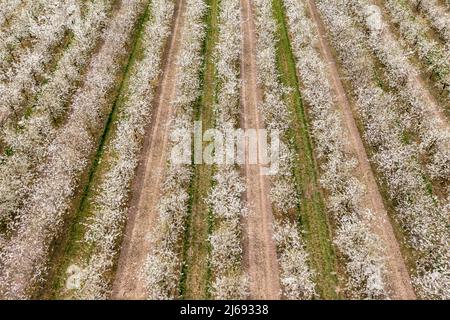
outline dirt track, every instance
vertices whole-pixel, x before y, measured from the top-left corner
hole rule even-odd
[[[157,205],[166,166],[169,128],[174,109],[169,106],[174,99],[176,91],[177,61],[182,35],[182,28],[184,16],[185,0],[179,0],[176,5],[172,32],[166,47],[163,65],[163,73],[154,101],[154,116],[147,132],[147,136],[140,164],[137,173],[137,179],[132,190],[133,197],[129,213],[125,236],[123,243],[115,281],[113,287],[112,299],[146,299],[145,289],[139,275],[147,255],[150,250],[150,245],[147,236],[152,227],[157,216]]]
[[[246,197],[250,211],[244,223],[244,263],[250,279],[250,299],[280,299],[280,292],[279,274],[275,243],[274,244],[272,227],[273,217],[268,194],[268,179],[260,173],[262,166],[258,165],[251,165],[246,161],[245,169],[246,183]],[[256,34],[252,11],[252,0],[241,0],[243,43],[243,53],[241,61],[241,72],[243,81],[242,90],[242,122],[243,128],[262,128],[262,122],[257,107],[258,102],[261,101],[257,83],[256,71],[257,73],[255,48]]]
[[[6,120],[7,112],[0,111],[0,128],[2,125],[5,118]]]
[[[391,298],[396,299],[415,299],[416,297],[412,287],[410,278],[391,224],[387,213],[373,173],[366,152],[353,116],[351,107],[340,78],[336,64],[326,39],[326,32],[321,20],[315,4],[313,0],[307,0],[310,14],[318,29],[319,33],[319,47],[322,54],[329,67],[329,74],[332,86],[339,106],[343,114],[344,122],[351,140],[349,146],[351,150],[356,156],[359,163],[358,170],[358,176],[367,188],[367,203],[375,214],[374,221],[371,223],[375,232],[378,234],[385,243],[385,253],[387,257],[387,271],[391,294]]]

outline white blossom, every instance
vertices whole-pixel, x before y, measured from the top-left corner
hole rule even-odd
[[[0,295],[5,298],[24,298],[28,297],[30,289],[44,279],[49,252],[53,240],[61,233],[64,221],[80,176],[85,171],[89,158],[95,150],[95,138],[91,135],[103,127],[103,121],[110,108],[108,108],[108,93],[115,84],[117,68],[117,63],[123,55],[125,45],[130,38],[136,20],[143,7],[141,2],[133,0],[123,2],[113,22],[104,35],[104,44],[101,49],[91,62],[85,84],[79,88],[73,99],[72,106],[72,112],[64,126],[60,129],[46,151],[49,156],[47,161],[39,164],[39,176],[30,188],[30,196],[26,203],[17,213],[18,221],[14,235],[6,245],[0,255]]]
[[[388,195],[395,207],[394,217],[403,229],[408,246],[417,251],[420,255],[416,262],[413,284],[421,297],[436,299],[448,299],[449,267],[448,199],[440,202],[427,191],[423,169],[418,161],[419,145],[413,141],[405,145],[403,133],[418,119],[414,112],[408,114],[395,94],[384,90],[377,81],[375,64],[372,53],[385,63],[389,74],[388,80],[399,91],[403,99],[410,99],[412,104],[421,91],[407,87],[412,74],[409,70],[410,66],[399,45],[388,38],[386,41],[379,35],[372,39],[359,28],[352,17],[352,13],[358,15],[356,1],[343,1],[319,0],[318,5],[326,25],[332,36],[332,42],[339,56],[342,66],[352,85],[352,89],[365,134],[364,138],[371,147],[373,152],[372,161],[376,164],[378,173],[382,176],[388,188]],[[441,281],[425,282],[434,274],[433,278]]]
[[[277,175],[272,177],[271,182],[270,199],[274,208],[281,213],[275,216],[275,233],[274,237],[277,248],[280,271],[280,280],[283,296],[289,299],[311,299],[316,296],[314,280],[314,271],[310,270],[308,263],[308,255],[302,244],[302,240],[294,222],[285,221],[284,216],[288,211],[296,208],[299,203],[295,182],[292,176],[292,166],[295,165],[293,147],[286,137],[286,132],[290,125],[291,114],[282,96],[290,90],[280,83],[276,60],[276,46],[277,40],[275,34],[277,27],[272,10],[272,2],[268,0],[254,0],[255,10],[255,21],[257,33],[256,56],[258,71],[258,80],[263,90],[263,101],[258,106],[268,130],[279,129],[282,139],[280,146],[280,159],[278,160],[280,168]],[[286,242],[283,236],[279,236],[284,232],[288,232],[290,241]]]

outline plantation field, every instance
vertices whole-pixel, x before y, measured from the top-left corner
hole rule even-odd
[[[450,300],[450,2],[428,0],[7,0],[0,2],[0,300],[22,299],[279,300],[361,299]]]

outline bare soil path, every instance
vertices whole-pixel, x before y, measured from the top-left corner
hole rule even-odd
[[[410,278],[391,224],[367,156],[363,143],[353,116],[349,100],[347,96],[340,78],[336,63],[326,39],[326,32],[323,24],[321,20],[316,6],[314,0],[307,0],[309,11],[312,18],[315,23],[319,33],[319,48],[325,60],[328,64],[330,80],[339,106],[343,114],[344,124],[348,131],[350,139],[349,146],[356,155],[359,163],[358,169],[360,178],[367,188],[367,203],[371,208],[375,214],[374,221],[371,223],[375,231],[385,243],[385,253],[387,257],[387,271],[389,284],[393,299],[415,299],[416,297],[412,287]]]
[[[250,165],[247,157],[245,166],[246,186],[246,196],[250,212],[245,219],[244,236],[244,264],[248,272],[250,280],[250,299],[280,299],[281,290],[280,286],[278,264],[275,243],[273,239],[273,216],[269,199],[268,186],[269,182],[266,176],[261,175],[262,165]],[[257,83],[257,75],[255,44],[256,40],[256,32],[253,17],[251,0],[241,0],[243,43],[241,70],[243,80],[242,89],[242,122],[244,129],[253,129],[262,128],[263,124],[258,111],[258,103],[261,101]]]
[[[185,0],[179,0],[176,5],[174,16],[174,23],[165,53],[162,78],[155,97],[154,113],[145,143],[140,164],[137,170],[137,178],[132,190],[133,194],[130,207],[128,220],[112,294],[112,299],[146,299],[146,291],[140,277],[140,272],[150,248],[148,235],[157,216],[157,206],[166,166],[170,122],[172,118],[174,109],[170,105],[176,95],[177,62],[182,35],[185,5]]]

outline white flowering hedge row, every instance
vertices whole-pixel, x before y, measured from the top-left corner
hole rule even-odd
[[[126,218],[129,189],[135,174],[139,153],[142,147],[145,126],[150,121],[154,91],[154,81],[158,78],[164,45],[169,34],[174,8],[174,1],[162,0],[153,0],[151,6],[150,19],[145,23],[140,46],[144,48],[141,60],[134,65],[129,79],[127,91],[124,95],[124,102],[119,111],[116,122],[117,127],[110,141],[105,147],[107,158],[107,171],[102,174],[101,181],[92,203],[92,210],[91,215],[85,223],[87,230],[80,245],[89,248],[90,255],[81,263],[73,261],[81,267],[80,287],[69,293],[75,299],[105,299],[109,297],[111,284],[105,276],[106,272],[111,272],[118,254],[118,244],[122,236],[123,228]]]
[[[367,16],[367,10],[378,7],[372,6],[370,0],[353,0],[346,3],[350,11],[354,13],[362,24],[366,26],[366,36],[369,46],[377,57],[385,67],[385,73],[390,86],[395,89],[400,99],[406,103],[402,106],[403,117],[408,119],[407,128],[412,132],[418,133],[422,143],[417,151],[422,154],[427,161],[426,166],[429,175],[433,178],[444,180],[448,183],[450,175],[450,158],[448,152],[450,145],[450,130],[447,123],[436,115],[434,110],[440,107],[429,102],[424,96],[427,89],[417,84],[416,78],[417,72],[413,65],[409,61],[408,54],[385,28],[387,27],[383,25],[381,30],[371,27],[370,20]]]
[[[83,78],[83,70],[87,67],[94,49],[100,37],[103,26],[107,20],[107,13],[111,10],[112,0],[91,2],[87,3],[87,10],[83,19],[74,31],[74,38],[59,61],[55,71],[47,83],[40,87],[38,95],[31,111],[17,122],[13,120],[6,121],[0,133],[2,142],[9,153],[0,155],[0,211],[0,224],[6,225],[8,231],[13,222],[15,213],[23,204],[29,194],[29,189],[37,176],[37,165],[43,162],[48,155],[47,148],[58,132],[59,126],[56,122],[64,119],[72,97]]]
[[[47,262],[52,243],[60,234],[80,177],[87,167],[90,157],[95,151],[98,132],[103,128],[104,120],[110,111],[109,94],[115,87],[120,69],[120,62],[127,51],[126,46],[129,41],[138,17],[144,8],[143,1],[123,0],[113,22],[104,35],[104,44],[92,61],[83,86],[78,90],[73,99],[72,106],[73,112],[47,149],[48,160],[40,164],[39,177],[29,190],[30,196],[23,208],[18,211],[19,222],[13,236],[0,253],[0,296],[4,298],[29,298],[30,291],[45,275]]]
[[[242,194],[245,190],[245,186],[236,166],[225,165],[218,165],[213,178],[214,184],[208,195],[207,201],[214,219],[214,226],[209,241],[211,250],[209,259],[209,263],[213,277],[212,284],[212,297],[219,300],[230,299],[245,299],[248,294],[248,284],[246,276],[242,274],[241,218],[246,214],[246,206],[242,198]],[[242,38],[240,4],[239,0],[220,1],[218,42],[215,49],[216,57],[216,65],[218,84],[217,103],[214,107],[216,128],[222,132],[226,132],[233,129],[237,124],[240,108],[240,72],[241,44]]]
[[[54,56],[54,48],[60,44],[66,31],[70,28],[71,22],[76,23],[77,18],[75,12],[78,7],[75,0],[63,0],[65,1],[52,2],[44,16],[37,15],[33,24],[31,24],[27,30],[30,34],[32,45],[19,53],[17,58],[4,70],[2,70],[0,82],[0,112],[2,115],[2,121],[10,115],[18,113],[23,108],[26,101],[35,94],[42,80],[46,77],[45,68]]]
[[[308,16],[304,3],[296,0],[284,0],[285,9],[290,32],[293,52],[297,62],[297,72],[304,87],[302,91],[303,97],[308,104],[311,117],[311,129],[315,144],[315,150],[321,162],[321,175],[320,182],[323,188],[328,191],[328,208],[336,224],[336,234],[335,243],[337,247],[346,258],[345,266],[349,280],[348,286],[349,292],[353,297],[374,299],[387,297],[385,278],[384,256],[382,252],[382,241],[373,232],[370,228],[370,211],[364,204],[365,187],[354,174],[357,163],[355,156],[346,149],[346,143],[351,139],[348,135],[338,108],[333,102],[334,98],[331,86],[327,77],[327,65],[315,47],[318,40],[318,33],[314,23]]]
[[[296,208],[299,201],[294,178],[292,172],[292,166],[295,165],[294,155],[286,136],[291,116],[286,105],[283,100],[283,94],[288,91],[280,82],[276,62],[276,38],[275,33],[277,26],[272,14],[272,2],[268,0],[254,0],[257,36],[256,50],[258,71],[258,80],[263,89],[263,101],[258,107],[265,121],[266,127],[270,130],[276,129],[280,131],[282,139],[280,146],[279,172],[271,180],[270,200],[273,206],[278,212],[275,216],[274,237],[278,252],[280,271],[280,278],[283,294],[287,299],[311,299],[316,295],[313,280],[313,273],[308,266],[308,256],[298,231],[296,221],[291,221],[287,216],[288,211]]]
[[[450,5],[448,1],[446,3],[446,7],[441,5],[438,0],[411,0],[411,5],[412,5],[426,16],[430,22],[433,28],[436,30],[440,37],[445,43],[448,51],[450,47],[450,13],[448,12]]]
[[[403,0],[385,0],[385,7],[393,19],[394,23],[398,25],[398,29],[402,37],[414,50],[418,56],[432,73],[437,81],[439,89],[446,92],[447,96],[450,96],[450,51],[432,39],[427,35],[429,31],[428,25],[424,21],[417,18],[407,1]]]
[[[151,248],[141,272],[142,281],[144,281],[147,292],[147,298],[160,300],[165,299],[172,299],[178,296],[178,289],[181,267],[181,259],[180,254],[186,219],[188,213],[189,193],[189,187],[193,173],[190,165],[177,164],[170,162],[167,166],[158,207],[158,218],[150,233]],[[200,88],[199,73],[203,62],[202,53],[203,41],[206,35],[206,27],[204,21],[204,17],[207,7],[203,0],[186,0],[185,6],[183,30],[181,36],[182,42],[177,63],[178,67],[176,86],[176,98],[169,107],[175,108],[175,114],[171,126],[171,140],[174,141],[191,133],[193,125],[193,105],[199,96]],[[177,147],[175,143],[170,143],[169,151]]]
[[[382,89],[377,81],[376,68],[369,49],[365,44],[365,33],[358,29],[344,0],[318,0],[318,5],[326,25],[332,36],[332,42],[339,56],[341,64],[352,85],[353,92],[364,129],[364,137],[372,152],[371,160],[376,164],[378,172],[387,186],[388,194],[395,209],[394,216],[405,234],[406,245],[416,252],[416,269],[413,276],[415,287],[421,297],[449,299],[450,295],[450,256],[448,248],[449,239],[448,228],[448,205],[440,205],[425,187],[424,173],[419,164],[415,145],[404,143],[404,131],[410,119],[403,117],[399,109],[397,100],[393,94]]]

